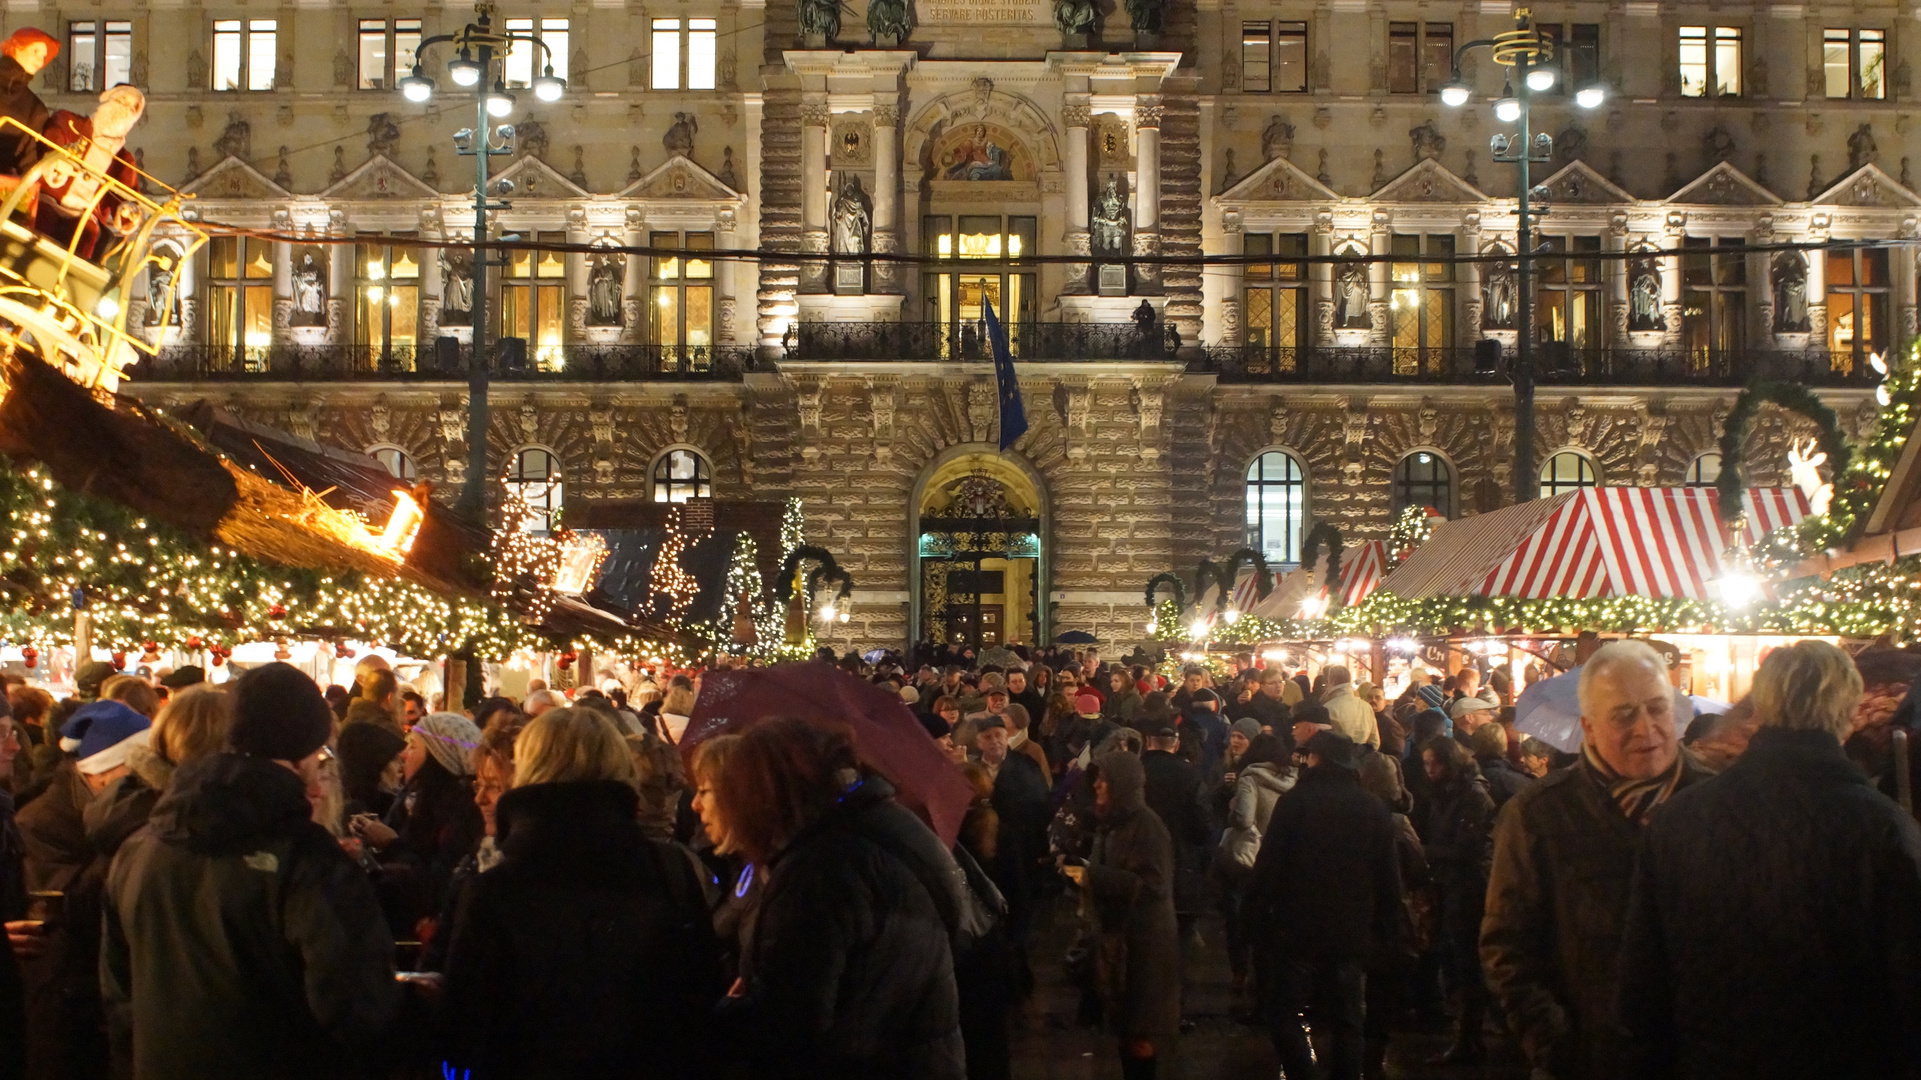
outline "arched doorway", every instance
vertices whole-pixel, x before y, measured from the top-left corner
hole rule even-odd
[[[1048,598],[1045,547],[1047,512],[1040,479],[1023,460],[988,450],[964,447],[951,449],[928,465],[915,489],[912,566],[914,634],[917,640],[964,643],[978,648],[1012,642],[1035,644],[1046,640]]]

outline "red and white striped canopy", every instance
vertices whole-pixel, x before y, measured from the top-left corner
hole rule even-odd
[[[1373,538],[1343,552],[1341,606],[1354,606],[1366,599],[1381,583],[1387,572],[1386,541]]]
[[[1444,524],[1381,584],[1383,589],[1409,599],[1462,595],[1591,598],[1623,596],[1704,599],[1710,597],[1708,582],[1722,573],[1721,554],[1733,540],[1718,515],[1718,493],[1712,488],[1599,487],[1583,489]],[[1808,512],[1807,499],[1795,488],[1758,488],[1747,490],[1748,542],[1801,520]]]

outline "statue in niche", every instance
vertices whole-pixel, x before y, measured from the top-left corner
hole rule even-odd
[[[1351,263],[1341,269],[1335,284],[1336,296],[1335,327],[1347,329],[1371,329],[1371,319],[1369,309],[1369,287],[1367,271],[1363,265]]]
[[[152,247],[146,281],[146,308],[144,326],[159,327],[179,324],[176,315],[175,299],[171,294],[177,268],[182,258],[179,247],[168,241],[163,241]]]
[[[1413,153],[1416,160],[1438,159],[1445,153],[1447,141],[1433,120],[1430,119],[1408,131]]]
[[[390,113],[382,112],[371,115],[366,130],[368,156],[386,156],[391,158],[398,146],[401,136],[401,129]]]
[[[1800,252],[1787,251],[1779,254],[1773,263],[1774,330],[1779,333],[1804,333],[1811,329],[1808,304],[1807,262]]]
[[[1271,118],[1262,135],[1263,162],[1270,162],[1276,159],[1290,154],[1295,135],[1295,128],[1278,114]]]
[[[722,165],[716,177],[730,189],[737,192],[741,190],[735,171],[733,147],[731,145],[724,148]]]
[[[1054,0],[1052,8],[1053,19],[1058,30],[1064,35],[1089,34],[1094,32],[1098,16],[1098,10],[1093,0]]]
[[[288,325],[308,327],[327,325],[326,300],[327,286],[325,268],[312,250],[302,253],[299,264],[294,268],[292,275],[293,305]]]
[[[1162,0],[1124,0],[1124,6],[1129,15],[1132,28],[1137,32],[1157,32],[1161,29],[1163,10]]]
[[[1103,190],[1090,223],[1090,237],[1094,254],[1126,256],[1128,245],[1127,207],[1118,189],[1118,177],[1110,176]]]
[[[909,15],[906,0],[870,0],[867,15],[867,25],[876,42],[899,42],[907,36],[909,29]]]
[[[622,282],[625,258],[620,253],[609,251],[594,254],[590,260],[588,290],[588,325],[600,327],[616,327],[622,324]]]
[[[515,123],[515,143],[519,154],[543,160],[550,146],[549,136],[541,122],[529,120]]]
[[[470,326],[472,321],[473,278],[470,252],[449,250],[443,253],[443,273],[442,304],[437,322],[443,327]]]
[[[676,112],[673,123],[663,135],[662,145],[669,155],[677,155],[691,158],[694,150],[694,137],[697,133],[697,119],[693,114],[685,112]]]
[[[1661,286],[1659,268],[1653,260],[1643,259],[1632,263],[1630,270],[1630,288],[1629,331],[1660,331],[1666,329],[1661,313]]]
[[[1858,170],[1863,166],[1876,160],[1878,156],[1878,146],[1872,132],[1870,124],[1862,123],[1847,140],[1850,171]]]
[[[871,205],[858,176],[850,174],[843,183],[832,208],[833,248],[835,252],[846,254],[864,254],[868,252],[872,226]]]
[[[1487,330],[1514,330],[1517,308],[1518,288],[1514,264],[1503,261],[1488,264],[1482,286],[1483,298],[1482,329]]]
[[[213,149],[224,158],[229,156],[245,160],[250,157],[251,137],[250,123],[237,112],[230,112],[228,122],[219,137],[213,145]]]
[[[800,29],[804,35],[816,36],[831,42],[838,34],[840,28],[841,8],[840,0],[800,0],[798,12]]]

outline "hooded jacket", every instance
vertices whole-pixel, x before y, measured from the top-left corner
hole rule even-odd
[[[117,1044],[127,1048],[138,1080],[254,1080],[337,1076],[349,1071],[394,1016],[400,997],[393,970],[393,944],[371,885],[326,830],[314,822],[301,779],[273,761],[224,753],[182,765],[143,829],[125,841],[107,879],[100,978]]]
[[[1176,863],[1167,829],[1145,801],[1146,776],[1139,758],[1125,751],[1111,751],[1095,759],[1099,777],[1108,783],[1108,807],[1096,813],[1098,825],[1084,883],[1102,933],[1125,941],[1124,950],[1099,950],[1097,965],[1111,1027],[1118,1036],[1131,1039],[1151,1039],[1172,1036],[1179,1028],[1181,1002],[1179,936],[1173,892]]]
[[[1252,868],[1274,810],[1280,798],[1296,785],[1296,776],[1291,770],[1284,774],[1270,762],[1257,762],[1244,769],[1238,776],[1226,816],[1226,826],[1220,843],[1227,856],[1238,867]]]

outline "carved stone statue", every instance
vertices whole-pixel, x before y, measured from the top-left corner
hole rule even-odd
[[[1630,267],[1630,288],[1629,331],[1658,331],[1666,328],[1661,313],[1661,284],[1658,266],[1653,260],[1637,260]]]
[[[676,112],[673,124],[669,126],[662,139],[662,145],[669,155],[678,155],[691,158],[694,150],[694,137],[697,132],[697,119],[693,114],[686,112]]]
[[[213,146],[214,151],[224,157],[230,156],[246,160],[250,158],[251,138],[251,124],[237,112],[230,112],[228,122]]]
[[[1807,333],[1811,328],[1808,306],[1807,262],[1800,252],[1787,251],[1777,255],[1773,263],[1774,330],[1779,333]]]
[[[1729,161],[1733,156],[1736,148],[1734,136],[1723,126],[1717,125],[1707,134],[1706,143],[1710,160],[1717,162]]]
[[[1482,326],[1483,330],[1513,330],[1516,324],[1518,289],[1514,265],[1501,260],[1486,265],[1482,286],[1483,301]]]
[[[1870,124],[1864,123],[1859,125],[1854,133],[1850,135],[1847,141],[1850,171],[1854,171],[1869,163],[1875,161],[1878,155],[1878,148]]]
[[[617,252],[595,253],[590,260],[588,290],[588,325],[601,327],[616,327],[621,325],[623,276],[625,257]]]
[[[1290,154],[1295,135],[1294,127],[1278,114],[1271,118],[1262,135],[1262,149],[1264,162],[1270,162],[1280,157],[1285,157]]]
[[[838,253],[851,254],[866,254],[869,250],[872,223],[871,204],[857,175],[849,174],[843,184],[834,202],[832,210],[833,250]]]
[[[443,252],[442,263],[443,270],[442,301],[438,322],[442,327],[470,326],[472,319],[473,281],[470,252],[449,249]]]
[[[1093,0],[1054,0],[1052,12],[1056,27],[1064,35],[1089,34],[1094,32],[1098,17],[1098,10]]]
[[[1241,179],[1235,158],[1235,151],[1231,147],[1224,150],[1224,161],[1219,186],[1221,191],[1229,190]]]
[[[1349,264],[1340,269],[1336,284],[1336,309],[1334,319],[1336,327],[1351,329],[1357,328],[1364,329],[1372,327],[1369,309],[1369,286],[1366,268],[1360,264]]]
[[[870,0],[867,15],[867,25],[876,42],[899,42],[907,36],[910,23],[909,13],[905,0]]]
[[[181,259],[180,249],[169,242],[164,241],[153,247],[147,272],[146,287],[147,305],[144,322],[146,327],[159,327],[178,324],[175,299],[171,294],[176,269]]]
[[[722,165],[716,177],[729,188],[737,192],[741,189],[735,174],[734,153],[731,145],[724,148]]]
[[[390,113],[382,112],[371,115],[366,129],[367,141],[367,149],[370,156],[381,155],[391,158],[398,146],[401,135],[401,129]]]
[[[345,49],[338,49],[333,60],[333,83],[338,88],[348,88],[354,86],[355,82],[354,62]]]
[[[798,12],[800,28],[804,35],[818,36],[831,42],[838,34],[840,28],[841,8],[839,0],[800,0]]]
[[[295,326],[325,326],[327,322],[326,301],[327,285],[325,268],[312,251],[302,253],[299,264],[294,268],[292,276],[293,307],[288,324]]]
[[[1118,188],[1118,178],[1110,176],[1102,192],[1090,222],[1090,240],[1093,253],[1100,255],[1124,255],[1128,253],[1128,233],[1127,208]]]
[[[522,155],[544,160],[550,144],[549,137],[542,123],[532,120],[515,123],[515,141],[518,152]]]
[[[1413,152],[1416,160],[1437,159],[1443,155],[1446,149],[1447,141],[1431,118],[1408,131]]]
[[[1163,10],[1163,0],[1124,0],[1124,5],[1129,15],[1132,28],[1137,32],[1157,32],[1161,29]]]

